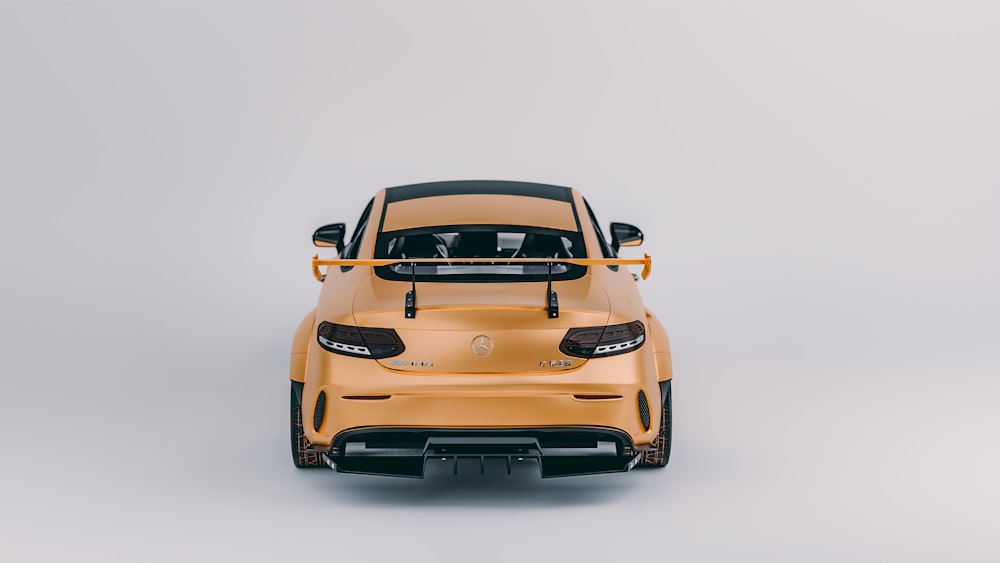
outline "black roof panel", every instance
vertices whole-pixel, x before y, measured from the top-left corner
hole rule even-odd
[[[511,195],[526,196],[572,202],[571,189],[567,187],[528,182],[485,180],[461,180],[415,184],[386,188],[386,203],[426,197],[449,195],[480,194]]]

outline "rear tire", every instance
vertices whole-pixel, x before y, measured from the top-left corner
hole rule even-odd
[[[306,451],[310,445],[304,433],[300,401],[295,389],[295,382],[292,382],[290,401],[290,431],[292,459],[295,466],[299,468],[327,467],[320,453]]]
[[[641,467],[665,467],[669,462],[671,447],[672,417],[671,384],[669,380],[661,384],[663,404],[660,427],[657,438],[653,440],[653,449],[642,453],[642,460],[637,464]]]

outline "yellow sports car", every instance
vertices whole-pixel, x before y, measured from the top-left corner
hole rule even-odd
[[[536,183],[493,181],[453,181],[384,188],[367,204],[349,241],[343,222],[322,227],[312,236],[316,246],[337,248],[337,259],[313,258],[313,274],[323,283],[317,307],[304,318],[294,336],[291,357],[291,450],[296,467],[332,467],[341,472],[422,477],[428,463],[445,464],[457,473],[460,463],[485,466],[537,463],[543,477],[628,471],[637,465],[661,467],[668,463],[671,439],[671,362],[667,334],[660,323],[643,305],[631,265],[642,266],[641,278],[650,274],[650,258],[618,259],[619,247],[640,245],[644,237],[638,227],[612,222],[608,242],[588,204],[576,189]]]

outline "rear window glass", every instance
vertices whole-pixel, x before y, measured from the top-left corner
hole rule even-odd
[[[425,228],[388,232],[379,235],[374,258],[379,259],[399,259],[400,263],[376,268],[376,274],[385,279],[409,280],[414,273],[408,259],[432,258],[447,259],[443,264],[415,264],[417,281],[505,281],[543,281],[548,279],[550,266],[546,263],[524,264],[505,262],[505,259],[528,258],[552,258],[551,275],[553,280],[575,279],[583,275],[587,267],[558,262],[558,258],[585,258],[586,254],[582,238],[578,232],[515,226],[478,225]],[[496,259],[487,263],[463,263],[463,259]]]

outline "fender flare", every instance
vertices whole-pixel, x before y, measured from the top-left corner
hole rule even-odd
[[[290,380],[304,384],[306,372],[308,351],[315,323],[315,307],[305,317],[300,323],[294,334],[291,351],[290,370]]]
[[[649,336],[652,341],[654,357],[657,373],[657,380],[660,382],[672,380],[672,364],[669,340],[666,330],[657,318],[648,309],[645,311],[647,323],[649,327]]]

